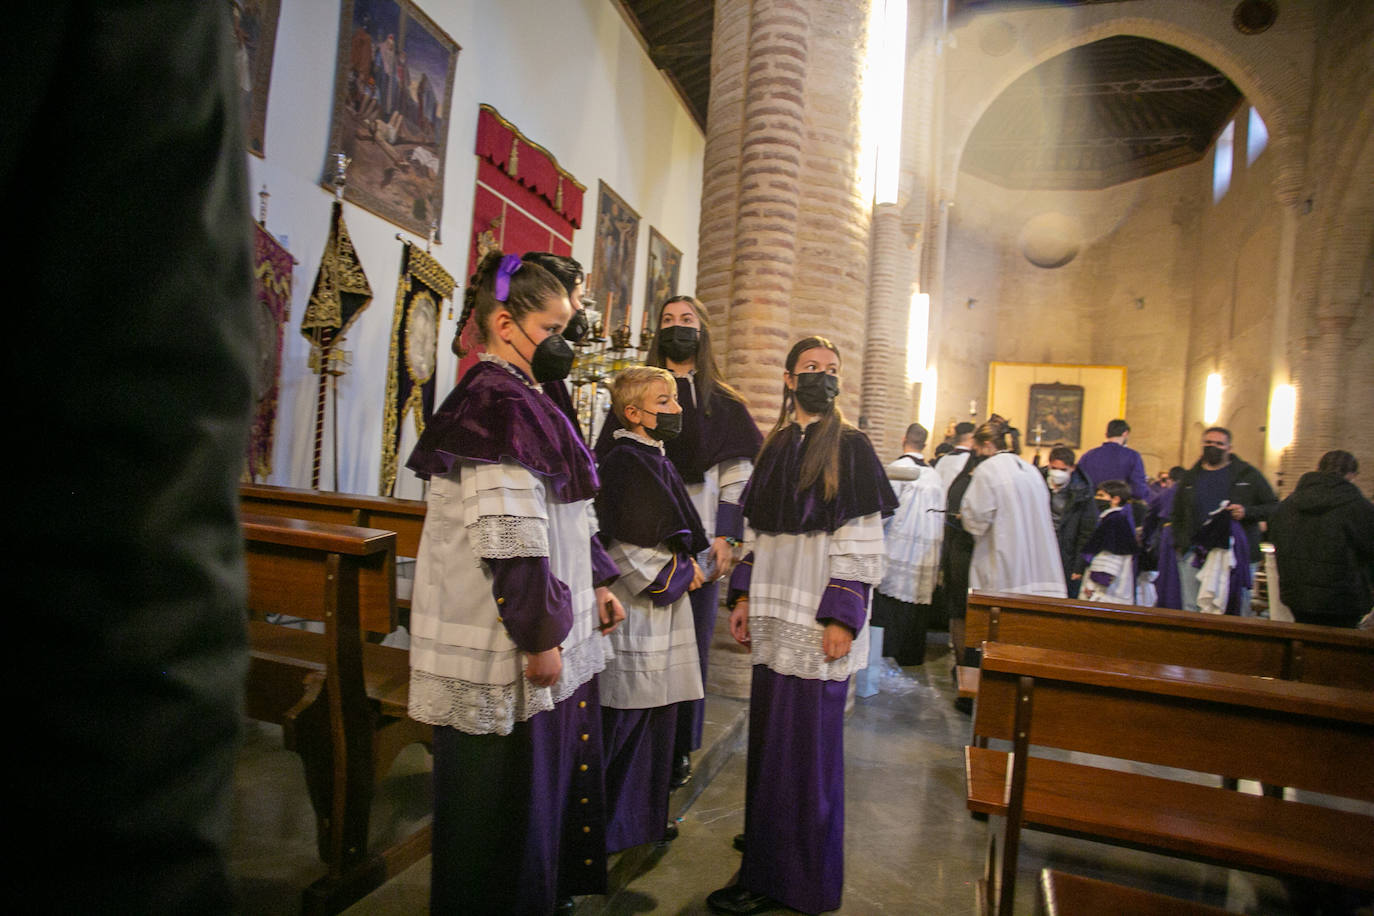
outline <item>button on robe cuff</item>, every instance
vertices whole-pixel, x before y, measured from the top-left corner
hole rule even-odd
[[[856,580],[831,578],[823,594],[816,615],[817,621],[823,624],[833,621],[847,626],[856,634],[860,632],[866,622],[870,585]]]
[[[548,557],[520,557],[518,558],[484,560],[493,572],[492,592],[497,604],[496,612],[511,639],[521,651],[532,653],[544,651],[559,646],[572,630],[573,618],[570,591],[564,583],[551,574]]]

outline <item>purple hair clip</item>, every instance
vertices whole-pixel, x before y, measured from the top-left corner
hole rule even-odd
[[[506,302],[509,295],[510,282],[512,275],[520,269],[522,265],[521,257],[517,255],[511,254],[503,256],[498,267],[494,285],[495,297],[497,301]]]

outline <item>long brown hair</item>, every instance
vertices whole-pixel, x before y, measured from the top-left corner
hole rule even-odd
[[[844,428],[855,429],[845,419],[837,403],[816,421],[808,435],[812,441],[801,467],[798,489],[799,494],[814,485],[818,479],[823,480],[823,496],[827,501],[836,497],[838,490],[840,443]],[[784,384],[783,397],[777,422],[765,440],[760,451],[760,461],[781,433],[791,424],[795,411],[795,393]],[[835,344],[825,337],[811,336],[798,341],[789,351],[785,364],[786,372],[793,374],[800,355],[807,350],[817,348],[829,349],[842,362],[841,354]]]
[[[712,397],[718,391],[722,394],[742,404],[746,403],[743,395],[724,380],[714,357],[711,341],[710,320],[701,302],[691,295],[678,295],[665,300],[658,308],[658,324],[646,360],[648,365],[667,369],[667,363],[659,348],[659,341],[663,310],[669,305],[677,303],[687,303],[692,309],[698,321],[699,335],[697,352],[695,357],[696,385],[700,408],[703,414],[709,415]]]

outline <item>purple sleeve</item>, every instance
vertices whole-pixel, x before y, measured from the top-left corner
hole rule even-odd
[[[754,555],[752,551],[735,566],[730,578],[727,600],[727,606],[732,609],[736,602],[749,591],[753,565]]]
[[[1149,493],[1146,481],[1143,460],[1138,453],[1134,453],[1134,465],[1131,471],[1129,480],[1134,500],[1145,500]]]
[[[1114,581],[1115,576],[1104,571],[1098,570],[1089,573],[1089,578],[1094,582],[1103,586],[1108,586]]]
[[[717,507],[717,515],[714,536],[719,537],[732,537],[736,539],[742,538],[743,532],[743,520],[742,507],[738,504],[720,500]]]
[[[862,630],[867,618],[867,609],[870,585],[856,580],[839,579],[832,577],[826,587],[816,614],[817,621],[821,623],[837,622],[846,626],[856,635]]]
[[[572,629],[573,615],[569,588],[552,574],[547,557],[519,557],[504,559],[488,559],[484,561],[493,572],[492,592],[498,607],[498,617],[512,640],[520,650],[533,653],[557,647]]]
[[[649,596],[653,605],[660,607],[670,605],[686,593],[694,574],[691,558],[686,553],[677,553],[663,568],[658,575],[644,590],[644,594]]]
[[[604,547],[599,534],[594,534],[590,542],[590,551],[593,583],[595,587],[602,587],[610,585],[619,577],[620,571]]]

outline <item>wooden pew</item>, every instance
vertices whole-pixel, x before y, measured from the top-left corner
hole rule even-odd
[[[427,825],[385,851],[368,849],[369,816],[376,781],[388,771],[398,752],[415,741],[431,745],[432,729],[407,717],[408,651],[365,642],[364,632],[389,632],[395,619],[395,532],[303,520],[246,514],[242,517],[249,588],[251,666],[247,686],[247,715],[283,726],[286,746],[300,755],[317,820],[319,853],[329,872],[304,892],[303,909],[308,914],[335,914],[429,852],[431,830]],[[269,613],[324,622],[324,634],[267,623]]]
[[[244,513],[311,520],[336,524],[387,530],[396,533],[395,551],[397,556],[412,557],[418,556],[419,544],[427,505],[425,501],[342,493],[254,484],[240,484],[240,507]]]
[[[978,649],[984,640],[1201,668],[1332,686],[1374,691],[1374,632],[1163,609],[1021,595],[971,592],[968,596],[965,647]],[[961,696],[976,696],[978,680],[976,669],[960,669]]]
[[[1374,816],[1236,792],[1212,786],[1040,756],[1044,747],[1210,774],[1228,775],[1374,803],[1374,769],[1365,764],[1374,756],[1374,697],[1367,692],[1013,645],[987,643],[973,729],[978,738],[1010,742],[1010,752],[971,745],[965,749],[968,809],[1003,818],[1000,868],[996,866],[997,831],[990,833],[988,868],[982,901],[990,912],[1013,914],[1020,832],[1030,828],[1140,848],[1238,868],[1374,890]]]
[[[1107,913],[1113,916],[1228,916],[1228,911],[1200,903],[1050,869],[1042,869],[1040,883],[1039,916],[1100,916]]]

